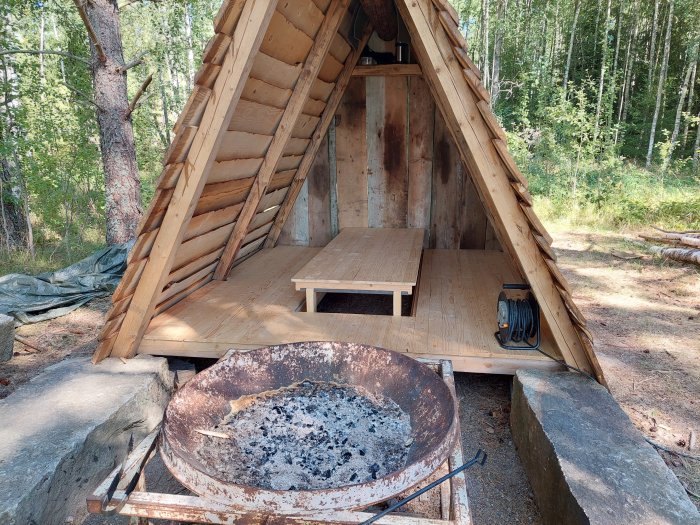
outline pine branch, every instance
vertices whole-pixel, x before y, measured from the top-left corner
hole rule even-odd
[[[99,60],[104,63],[107,59],[106,55],[102,46],[88,18],[87,14],[84,9],[83,4],[81,0],[74,0],[74,3],[87,30],[89,37],[93,44],[97,53]]]
[[[137,103],[145,91],[152,81],[153,76],[154,75],[150,74],[143,83],[139,89],[130,103],[125,118],[129,118],[131,114],[136,108]]]
[[[90,96],[74,87],[66,82],[62,83],[65,87],[85,101],[89,103],[99,110],[102,108],[94,101],[93,97]]]
[[[143,63],[144,58],[148,52],[146,51],[141,51],[130,61],[125,64],[125,65],[118,68],[120,72],[124,72]]]
[[[56,55],[61,56],[75,60],[79,61],[87,65],[90,65],[90,60],[67,52],[62,51],[50,50],[36,50],[32,49],[28,50],[22,49],[8,49],[6,50],[0,49],[0,55],[22,54],[43,55]]]

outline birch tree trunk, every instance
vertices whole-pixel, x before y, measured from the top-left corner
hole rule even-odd
[[[632,46],[634,41],[636,41],[639,25],[639,19],[637,18],[634,25],[634,28],[628,40],[623,69],[623,80],[619,97],[617,121],[617,127],[615,134],[614,144],[617,145],[620,135],[620,127],[623,121],[623,116],[629,94],[629,87],[631,78],[632,66],[634,59],[632,52]],[[633,7],[633,13],[637,5],[636,1]]]
[[[188,77],[187,81],[188,91],[191,91],[195,72],[193,44],[192,31],[192,26],[191,3],[185,3],[185,31],[187,42],[187,53]]]
[[[654,7],[654,12],[652,24],[652,29],[650,41],[648,78],[647,85],[648,90],[650,91],[652,87],[652,80],[654,75],[655,65],[655,48],[658,29],[658,21],[660,0],[655,0]]]
[[[689,61],[681,88],[675,116],[674,125],[670,141],[670,145],[668,153],[666,157],[663,161],[663,172],[667,169],[672,158],[679,132],[683,107],[686,99],[691,74],[696,58],[696,48],[694,47],[689,54]]]
[[[133,237],[141,217],[140,179],[137,163],[132,124],[128,113],[129,103],[127,95],[126,72],[121,69],[124,65],[124,61],[119,20],[119,12],[116,0],[92,0],[83,4],[86,15],[106,56],[102,62],[94,44],[91,45],[92,63],[92,71],[95,93],[95,99],[105,180],[106,214],[106,240],[109,245],[126,242]]]
[[[606,16],[604,20],[604,27],[602,43],[602,56],[597,99],[593,138],[594,143],[598,136],[604,86],[608,60],[608,25],[610,17],[612,0],[608,0],[606,12]]]
[[[491,107],[495,106],[497,100],[500,92],[500,65],[503,42],[503,37],[505,22],[505,18],[507,10],[507,0],[500,0],[499,7],[499,15],[498,25],[494,39],[491,82]]]
[[[663,55],[657,90],[657,94],[654,112],[652,120],[649,140],[646,158],[646,167],[649,168],[651,164],[657,124],[661,106],[661,102],[664,92],[664,88],[666,77],[670,52],[671,36],[673,17],[674,0],[669,0],[669,10],[665,38]]]
[[[481,18],[482,16],[480,32],[481,30],[481,63],[482,81],[485,87],[490,88],[489,67],[489,0],[481,0],[482,10]]]
[[[570,36],[566,62],[564,75],[563,86],[564,92],[566,97],[569,76],[576,31],[576,30],[581,7],[581,0],[577,0],[575,5],[575,9],[571,32]]]
[[[693,65],[693,70],[691,76],[689,88],[688,99],[686,109],[689,114],[692,112],[693,106],[693,101],[695,88],[697,68],[698,64],[698,60],[696,59]],[[688,134],[689,130],[689,120],[686,120],[684,126],[683,138],[682,142],[682,146],[685,147],[687,143]]]
[[[700,162],[699,164],[700,156],[700,124],[698,124],[696,128],[696,137],[693,150],[693,166],[696,171],[700,169]],[[697,116],[700,121],[700,111]]]

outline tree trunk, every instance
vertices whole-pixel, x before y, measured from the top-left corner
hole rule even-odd
[[[658,20],[660,0],[655,0],[654,7],[654,13],[653,17],[651,39],[650,43],[649,58],[648,80],[647,84],[648,90],[651,90],[655,66],[655,48],[658,29]]]
[[[191,90],[195,72],[194,57],[192,33],[192,16],[191,11],[192,7],[190,2],[185,4],[185,32],[187,43],[187,53],[188,75],[187,83],[189,92]]]
[[[667,71],[670,51],[671,37],[671,33],[673,17],[674,0],[669,0],[669,10],[667,23],[662,63],[659,78],[656,101],[651,127],[649,140],[646,159],[646,167],[649,168],[651,164],[657,124],[661,106],[661,102],[663,94]]]
[[[481,63],[482,81],[485,87],[490,87],[489,76],[489,0],[482,0],[481,2],[482,8],[481,19]]]
[[[699,159],[700,161],[700,123],[696,127],[696,137],[693,150],[693,165],[696,171],[700,168]],[[700,121],[700,111],[697,116]]]
[[[84,4],[86,14],[104,51],[105,60],[101,61],[95,46],[91,45],[93,64],[92,69],[102,157],[105,178],[106,210],[106,240],[109,245],[126,242],[134,237],[142,212],[140,190],[140,181],[132,125],[128,112],[129,107],[126,72],[121,70],[124,63],[118,8],[116,0],[92,0]]]
[[[608,0],[607,4],[606,15],[604,22],[604,27],[602,43],[602,56],[597,99],[596,110],[594,125],[593,141],[595,142],[597,138],[599,130],[600,118],[605,79],[608,59],[608,27],[611,11],[611,0]]]
[[[686,109],[689,114],[692,112],[693,106],[694,91],[696,79],[697,68],[698,64],[698,60],[696,59],[693,65],[693,70],[691,76],[689,88],[688,99]],[[683,148],[687,145],[687,141],[689,129],[689,120],[687,119],[685,120],[682,144]]]
[[[674,126],[671,137],[669,150],[667,155],[663,162],[663,171],[666,170],[671,160],[678,136],[680,128],[680,123],[684,104],[687,94],[689,82],[692,70],[692,66],[695,61],[695,49],[691,50],[689,55],[690,59],[686,71],[679,95],[679,99],[675,115]]]
[[[503,42],[505,24],[505,20],[507,9],[507,0],[500,0],[499,7],[499,18],[497,28],[494,39],[491,83],[491,107],[495,106],[497,100],[500,93],[500,65]]]
[[[566,62],[564,76],[563,87],[565,96],[566,96],[569,77],[572,56],[576,30],[581,7],[581,0],[577,0],[575,7],[574,17],[570,36]]]
[[[632,53],[632,45],[637,36],[639,24],[639,18],[636,18],[633,30],[628,40],[623,69],[623,80],[619,97],[617,121],[617,128],[615,132],[615,138],[614,142],[617,146],[620,132],[620,127],[623,121],[624,108],[626,107],[627,100],[629,93],[629,86],[631,78],[632,66],[634,59]],[[633,12],[636,11],[637,4],[636,1],[633,7]]]

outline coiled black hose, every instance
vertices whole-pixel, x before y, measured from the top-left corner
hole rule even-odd
[[[530,339],[536,336],[538,329],[536,319],[537,312],[533,312],[533,305],[531,301],[527,299],[505,299],[508,309],[508,320],[507,337],[504,342],[512,341],[513,342],[526,342]]]

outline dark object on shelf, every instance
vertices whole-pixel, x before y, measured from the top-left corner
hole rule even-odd
[[[409,63],[410,59],[409,54],[409,44],[405,42],[396,42],[396,52],[395,57],[396,63],[403,64]]]

